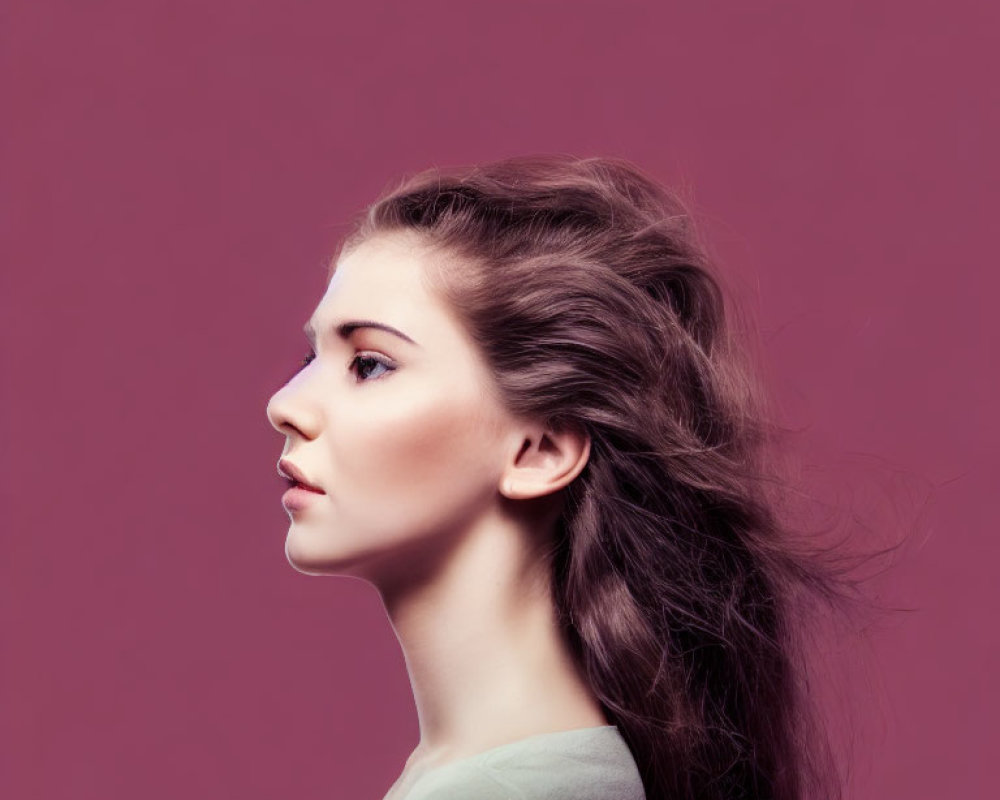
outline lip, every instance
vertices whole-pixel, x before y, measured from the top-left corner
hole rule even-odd
[[[326,494],[321,488],[311,483],[303,472],[293,463],[286,459],[281,459],[278,463],[277,468],[278,474],[295,485],[290,488],[320,494]]]
[[[286,511],[293,513],[304,510],[312,503],[318,500],[323,493],[310,490],[300,486],[296,485],[286,491],[282,496],[281,501]]]

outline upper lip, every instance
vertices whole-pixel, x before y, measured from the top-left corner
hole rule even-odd
[[[277,467],[278,474],[285,478],[310,490],[323,493],[322,489],[309,481],[305,475],[295,464],[285,458],[279,460]]]

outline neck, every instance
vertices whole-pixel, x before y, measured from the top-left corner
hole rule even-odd
[[[427,762],[451,760],[534,734],[608,724],[599,704],[578,669],[558,626],[547,564],[527,542],[540,540],[522,525],[497,513],[479,521],[455,546],[432,578],[394,589],[380,588],[380,593],[402,649],[414,695],[420,730],[420,743],[414,754]]]

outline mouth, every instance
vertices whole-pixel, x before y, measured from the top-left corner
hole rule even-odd
[[[289,488],[294,488],[320,494],[326,494],[322,489],[309,483],[304,474],[298,467],[286,459],[281,459],[278,464],[278,472],[281,477],[284,478]]]
[[[301,489],[307,491],[319,494],[326,494],[321,489],[296,481],[286,479],[286,483],[289,488]]]

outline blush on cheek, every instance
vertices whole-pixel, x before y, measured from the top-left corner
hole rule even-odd
[[[382,474],[392,477],[394,484],[425,485],[428,489],[459,482],[471,472],[480,475],[490,448],[485,439],[487,431],[478,424],[478,413],[463,404],[452,405],[443,402],[416,414],[411,414],[390,429],[382,428],[384,435],[380,449]]]
[[[470,397],[438,396],[402,404],[396,402],[370,406],[364,422],[359,422],[341,438],[355,499],[367,498],[375,515],[392,508],[392,518],[417,529],[449,524],[457,514],[466,515],[488,496],[497,453],[495,429],[484,421],[481,407]]]

